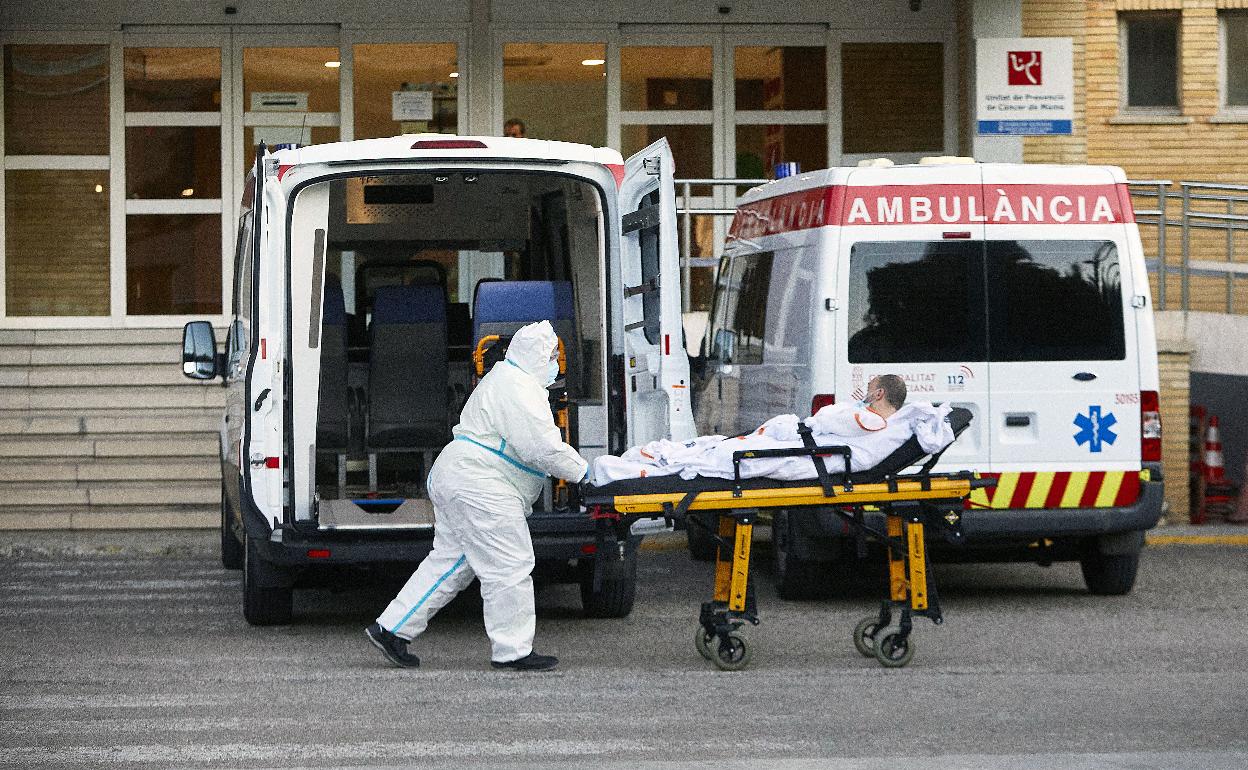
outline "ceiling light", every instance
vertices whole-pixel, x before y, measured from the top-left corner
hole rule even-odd
[[[459,76],[459,72],[452,72],[447,76],[450,78],[458,78]]]
[[[194,188],[186,188],[181,191],[181,195],[184,197],[189,197],[193,196],[194,192]]]
[[[581,64],[585,66],[597,66],[605,64],[605,59],[586,59],[582,60]]]
[[[324,64],[325,67],[330,68],[338,68],[342,65],[340,61],[326,61]]]

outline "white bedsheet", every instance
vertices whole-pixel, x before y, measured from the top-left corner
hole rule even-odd
[[[686,442],[661,440],[630,449],[621,456],[601,456],[592,462],[592,477],[595,484],[601,485],[620,480],[676,474],[688,480],[698,476],[729,479],[734,477],[732,457],[735,452],[750,449],[791,448],[804,446],[797,431],[799,417],[787,414],[772,418],[753,432],[742,437],[702,436]],[[914,434],[925,452],[937,452],[955,439],[952,429],[946,419],[951,407],[916,402],[905,405],[887,419],[867,409],[852,405],[828,405],[803,422],[812,429],[812,436],[818,446],[843,445],[851,449],[851,471],[871,469]],[[742,478],[764,477],[787,481],[814,478],[817,472],[807,456],[742,460],[741,471]],[[829,470],[834,472],[843,467],[841,458],[834,456],[826,460]]]

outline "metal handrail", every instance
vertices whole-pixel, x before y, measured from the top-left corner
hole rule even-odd
[[[1137,224],[1156,227],[1156,255],[1147,261],[1149,272],[1157,275],[1156,302],[1158,310],[1170,309],[1165,278],[1178,272],[1180,279],[1179,309],[1186,311],[1191,307],[1190,289],[1192,276],[1222,276],[1226,282],[1225,312],[1233,314],[1236,276],[1248,275],[1248,262],[1236,261],[1235,232],[1248,232],[1248,213],[1236,213],[1237,204],[1248,208],[1248,184],[1188,181],[1175,182],[1168,179],[1132,179],[1127,182],[1132,198],[1147,200],[1156,207],[1134,209]],[[728,178],[686,178],[675,180],[680,196],[677,212],[681,219],[681,262],[685,288],[689,286],[694,266],[714,266],[715,259],[690,257],[692,246],[692,220],[694,216],[732,216],[736,209],[694,204],[694,199],[715,196],[693,196],[693,187],[751,187],[767,183],[768,179]],[[1221,230],[1226,233],[1224,259],[1199,259],[1192,254],[1191,234],[1193,230]],[[1177,264],[1170,264],[1168,249],[1168,230],[1179,227],[1180,256]],[[1179,203],[1178,219],[1169,212],[1170,203]],[[1213,204],[1223,204],[1223,211],[1201,210]],[[685,311],[689,310],[689,294],[685,290],[682,304]]]

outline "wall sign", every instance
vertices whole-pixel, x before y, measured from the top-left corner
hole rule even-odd
[[[433,93],[429,91],[392,91],[392,119],[396,121],[428,121],[433,119]]]
[[[1074,112],[1072,43],[1070,38],[985,38],[976,41],[976,107],[977,133],[981,135],[1030,135],[1071,134]]]

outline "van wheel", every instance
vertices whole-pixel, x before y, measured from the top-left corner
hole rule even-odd
[[[608,562],[598,591],[593,591],[595,559],[583,559],[578,566],[580,571],[579,580],[583,609],[587,617],[596,618],[623,618],[630,614],[635,601],[637,569],[637,549],[627,549],[623,560],[613,560]]]
[[[1139,551],[1125,554],[1103,555],[1093,547],[1080,561],[1082,573],[1089,592],[1095,595],[1114,596],[1127,594],[1132,590],[1137,574],[1140,555]]]
[[[281,577],[282,569],[265,561],[259,555],[259,540],[247,535],[244,553],[243,578],[243,612],[245,620],[252,626],[282,625],[290,622],[293,608],[293,590],[290,586],[272,587],[271,584]]]
[[[228,504],[224,484],[221,491],[221,501],[220,505],[221,513],[220,542],[221,561],[224,568],[231,570],[241,570],[244,565],[244,547],[232,530],[233,513]]]
[[[818,599],[827,597],[830,592],[830,575],[834,565],[799,558],[794,553],[793,545],[796,539],[804,536],[798,530],[792,517],[785,510],[777,510],[773,513],[772,528],[772,551],[775,564],[777,588],[780,598],[786,600]]]
[[[687,546],[690,556],[696,561],[715,561],[718,555],[719,541],[714,535],[717,525],[717,518],[712,514],[690,513],[688,517],[697,519],[704,526],[700,526],[696,523],[686,523]]]

